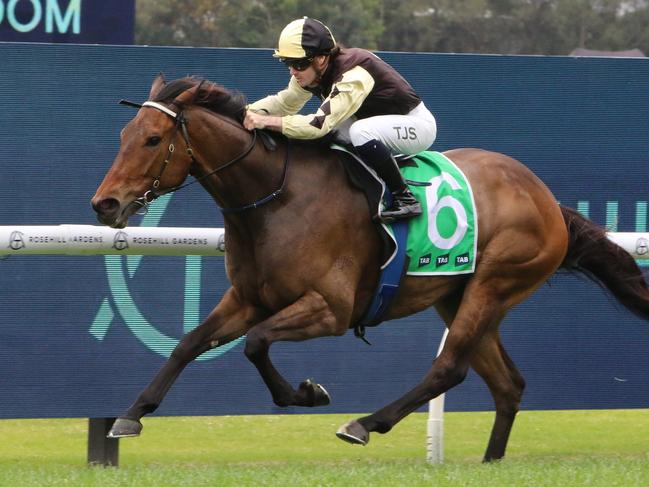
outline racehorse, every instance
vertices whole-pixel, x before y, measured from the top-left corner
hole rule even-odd
[[[323,145],[292,142],[281,137],[271,144],[241,125],[245,109],[244,97],[215,83],[190,77],[167,83],[161,75],[152,84],[148,100],[137,113],[121,132],[121,148],[91,202],[100,223],[123,229],[131,215],[162,194],[179,189],[189,174],[193,175],[223,210],[227,243],[226,268],[231,285],[219,303],[198,327],[184,336],[162,368],[110,431],[109,437],[137,436],[142,430],[140,418],[156,409],[185,366],[204,352],[246,335],[244,353],[259,371],[277,406],[316,406],[329,404],[330,398],[324,387],[309,379],[293,389],[269,360],[269,348],[276,341],[297,341],[344,334],[358,322],[370,304],[379,276],[381,241],[364,195],[350,184],[339,155]],[[469,274],[436,277],[406,276],[384,320],[400,318],[434,306],[450,331],[445,345],[422,380],[406,394],[376,412],[343,425],[336,434],[348,442],[366,445],[371,432],[387,433],[397,422],[435,397],[462,382],[471,366],[487,384],[495,402],[496,415],[484,460],[502,459],[526,383],[502,345],[498,327],[508,310],[527,298],[561,267],[581,272],[602,283],[628,310],[649,319],[649,289],[633,257],[606,237],[605,231],[570,208],[559,205],[547,187],[525,165],[503,154],[465,147],[444,153],[464,172],[473,188],[479,224],[475,272]]]

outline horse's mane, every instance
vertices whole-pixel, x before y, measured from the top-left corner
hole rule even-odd
[[[245,95],[235,90],[230,90],[218,84],[196,76],[189,76],[168,82],[162,88],[155,96],[152,101],[167,103],[171,103],[182,93],[197,86],[200,86],[195,96],[185,107],[194,105],[203,107],[215,113],[224,115],[242,123],[245,116],[247,101]],[[318,139],[307,140],[293,139],[292,144],[322,149],[328,148],[334,140],[334,134],[330,133]],[[268,132],[273,138],[280,139],[286,138],[278,132]]]
[[[163,87],[155,96],[153,101],[167,103],[174,101],[178,95],[188,90],[198,86],[199,87],[194,97],[186,106],[194,105],[203,107],[213,112],[227,116],[241,123],[245,115],[246,103],[246,99],[244,95],[236,91],[231,91],[216,83],[194,76],[190,76],[171,81],[163,86]]]

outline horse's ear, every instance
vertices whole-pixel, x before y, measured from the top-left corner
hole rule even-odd
[[[195,99],[200,88],[200,84],[198,85],[186,90],[181,93],[174,99],[173,104],[179,107],[183,107],[187,106],[192,105]]]
[[[150,90],[149,97],[150,100],[153,100],[156,94],[165,86],[166,82],[165,78],[163,73],[159,73],[158,75],[153,82]]]

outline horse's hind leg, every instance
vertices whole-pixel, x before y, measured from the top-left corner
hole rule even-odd
[[[483,460],[486,462],[503,458],[514,420],[518,411],[525,383],[523,378],[503,347],[497,329],[493,326],[480,341],[471,359],[471,366],[483,379],[488,386],[495,402],[496,408],[496,416],[487,449]],[[461,291],[436,306],[437,311],[449,327],[455,318],[462,295]]]
[[[417,386],[389,405],[370,415],[343,425],[337,432],[338,437],[351,443],[366,444],[369,440],[369,432],[387,433],[395,424],[430,400],[462,382],[467,374],[472,354],[487,330],[498,325],[504,314],[503,306],[493,293],[493,287],[481,285],[475,278],[468,284],[463,296],[461,304],[449,330],[445,345],[440,355],[434,361],[431,369]]]
[[[252,324],[261,319],[255,308],[244,305],[238,300],[235,294],[231,288],[225,295],[219,304],[199,326],[184,336],[173,351],[170,357],[146,388],[142,391],[133,404],[124,415],[116,420],[108,435],[112,438],[135,436],[139,435],[142,426],[139,420],[146,414],[155,411],[183,369],[192,361],[206,351],[234,340],[245,334]]]
[[[487,384],[494,399],[496,408],[496,416],[483,461],[487,462],[500,459],[504,457],[510,433],[519,408],[525,384],[524,380],[502,345],[498,332],[494,330],[486,333],[471,360],[471,365]]]

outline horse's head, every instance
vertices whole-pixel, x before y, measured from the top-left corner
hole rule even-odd
[[[121,142],[119,151],[109,171],[93,197],[91,202],[100,222],[115,228],[124,228],[130,216],[150,203],[154,198],[165,190],[180,185],[189,174],[192,158],[186,149],[188,141],[183,139],[186,133],[182,111],[195,95],[198,88],[194,79],[177,80],[178,85],[173,90],[169,90],[161,74],[154,81],[151,87],[149,99],[154,101],[145,102],[135,117],[121,131]],[[178,83],[185,80],[185,84]]]

